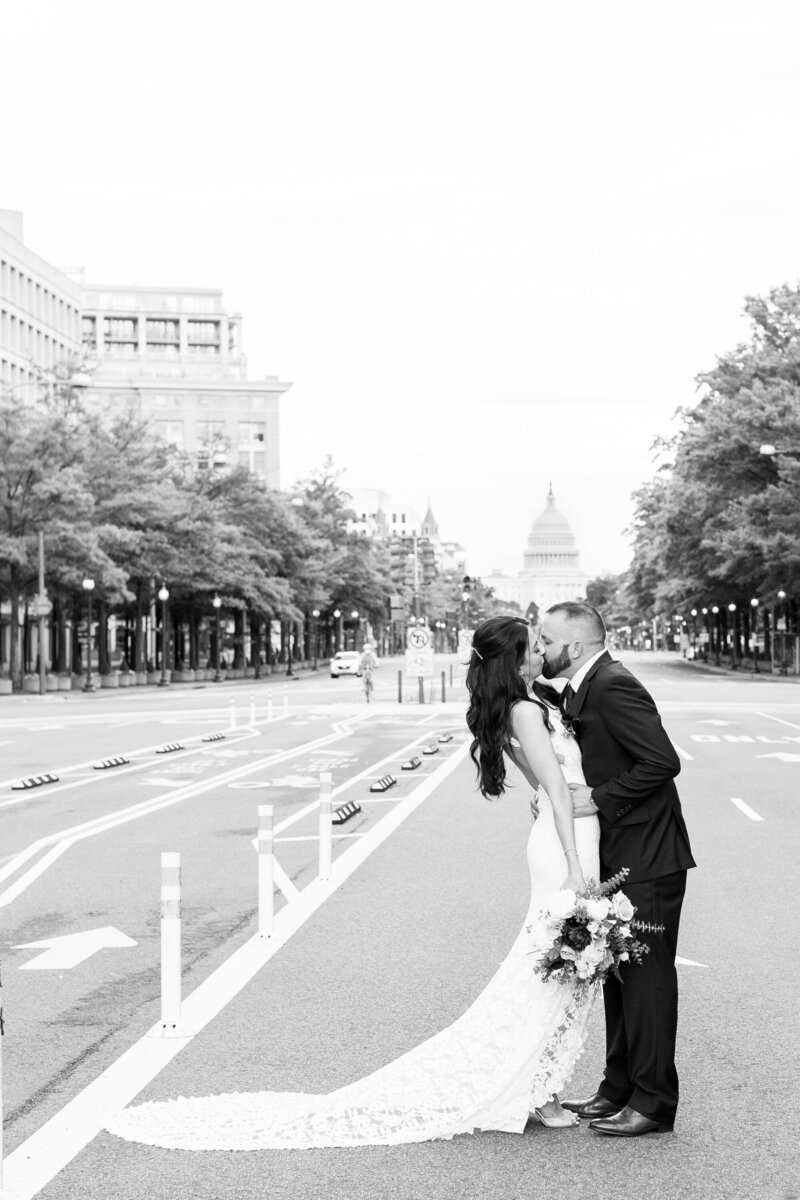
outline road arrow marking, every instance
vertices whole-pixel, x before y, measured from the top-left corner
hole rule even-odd
[[[13,949],[44,949],[44,953],[21,966],[19,970],[71,969],[104,948],[127,948],[137,945],[135,941],[113,927],[104,927],[98,929],[46,939],[37,942],[18,945]]]
[[[755,756],[759,758],[775,758],[785,762],[800,762],[800,755],[784,752],[775,752],[771,753]]]
[[[676,965],[683,965],[696,967],[707,968],[707,964],[703,964],[692,960],[677,956],[675,960]]]

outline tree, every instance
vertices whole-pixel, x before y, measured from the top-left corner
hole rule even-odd
[[[744,308],[752,320],[752,340],[719,359],[716,367],[698,378],[704,394],[695,408],[680,411],[681,429],[672,441],[657,444],[663,463],[656,478],[636,494],[633,561],[630,577],[630,593],[641,610],[651,614],[717,597],[741,604],[782,587],[796,597],[800,588],[800,533],[795,516],[800,505],[800,290],[786,286],[774,289],[767,297],[748,297]],[[774,443],[780,450],[773,457],[759,452],[760,445]]]

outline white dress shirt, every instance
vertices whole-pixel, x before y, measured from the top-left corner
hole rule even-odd
[[[582,665],[572,678],[566,681],[571,685],[574,693],[577,693],[585,677],[595,662],[606,652],[604,648],[594,655]]]

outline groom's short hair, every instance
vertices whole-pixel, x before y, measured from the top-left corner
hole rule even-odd
[[[601,645],[605,643],[607,633],[604,621],[598,610],[593,606],[585,602],[567,601],[555,604],[547,610],[547,614],[558,615],[581,626],[584,634],[583,640],[590,644],[597,643]]]

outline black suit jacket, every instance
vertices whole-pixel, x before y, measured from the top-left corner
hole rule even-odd
[[[654,702],[641,682],[606,652],[592,666],[564,713],[571,720],[581,751],[584,774],[599,812],[601,876],[604,880],[624,867],[630,868],[626,883],[648,880],[695,866],[674,778],[680,772],[680,762],[662,724]]]

